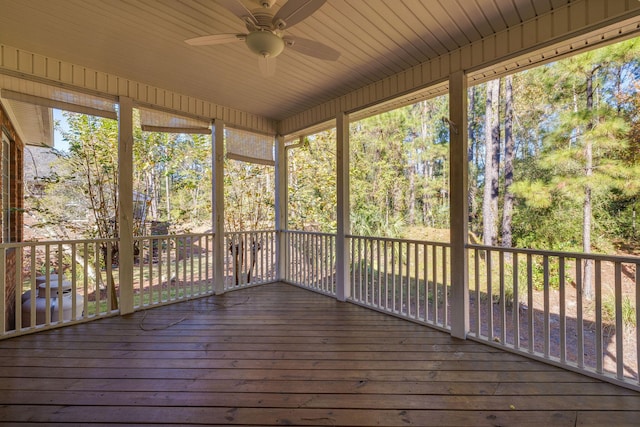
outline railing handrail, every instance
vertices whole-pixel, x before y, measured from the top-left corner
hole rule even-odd
[[[204,232],[206,233],[184,233],[174,234],[152,235],[145,235],[133,236],[133,240],[156,239],[179,238],[190,237],[196,237],[213,236],[215,233]]]
[[[590,253],[556,251],[542,250],[526,248],[511,248],[496,246],[473,244],[467,244],[465,247],[469,249],[474,249],[487,250],[497,252],[520,253],[526,254],[568,258],[587,259],[616,262],[629,263],[640,263],[640,256],[624,255],[609,255]]]
[[[389,242],[400,243],[420,244],[424,244],[434,246],[449,247],[452,245],[448,242],[440,242],[425,240],[414,239],[394,238],[385,237],[369,236],[353,235],[349,234],[344,237],[351,238],[366,239],[370,239]]]
[[[297,234],[310,235],[319,236],[332,237],[336,236],[336,233],[322,232],[309,231],[301,230],[282,230],[283,233],[288,234],[293,234],[293,233]]]
[[[274,233],[278,230],[272,229],[268,229],[270,230],[260,230],[240,231],[225,231],[225,236],[227,236],[237,234],[248,234],[269,233]]]
[[[40,246],[51,245],[64,245],[81,244],[88,243],[105,242],[109,242],[114,243],[119,241],[119,238],[92,238],[90,239],[59,240],[34,241],[8,242],[0,243],[0,249],[11,248],[28,247],[42,245]]]

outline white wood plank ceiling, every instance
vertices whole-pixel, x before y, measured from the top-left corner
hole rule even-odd
[[[375,82],[510,27],[535,18],[577,0],[329,0],[310,17],[286,31],[290,35],[316,40],[341,51],[340,59],[334,62],[318,60],[288,49],[277,58],[277,69],[274,76],[265,79],[258,69],[256,56],[249,51],[244,43],[208,46],[189,46],[183,40],[215,33],[238,33],[247,31],[242,22],[214,0],[0,0],[0,43],[152,85],[214,103],[276,120],[281,120]],[[243,0],[250,10],[260,7],[257,0]],[[286,2],[277,0],[275,10]]]

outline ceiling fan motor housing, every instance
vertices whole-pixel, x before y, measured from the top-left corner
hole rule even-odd
[[[282,38],[270,31],[266,30],[259,30],[247,34],[245,42],[249,49],[260,56],[272,58],[277,56],[283,51],[285,44]]]

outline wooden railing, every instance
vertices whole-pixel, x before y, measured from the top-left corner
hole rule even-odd
[[[213,234],[188,234],[140,236],[134,238],[134,308],[139,309],[166,303],[180,301],[200,296],[213,294]]]
[[[300,231],[285,231],[286,243],[285,247],[286,267],[284,280],[290,283],[332,296],[336,296],[336,261],[335,257],[336,241],[335,234]]]
[[[638,373],[640,338],[637,327],[640,317],[637,309],[640,304],[640,258],[491,247],[476,245],[468,245],[471,337],[498,346],[610,381],[639,386]],[[591,295],[584,292],[589,280],[592,284]]]
[[[449,267],[449,245],[446,243],[374,237],[348,236],[350,243],[350,271],[351,301],[364,306],[446,330],[450,329],[449,316],[449,306],[450,286],[448,282],[450,276]]]
[[[72,323],[103,317],[117,312],[117,297],[118,279],[117,268],[113,267],[117,260],[117,239],[96,239],[94,240],[72,240],[61,242],[40,242],[6,243],[0,244],[0,271],[5,272],[0,278],[0,302],[4,316],[0,316],[0,337],[37,329],[46,329],[63,324]],[[6,304],[7,296],[13,300],[13,305]]]
[[[265,231],[230,232],[225,234],[225,246],[224,267],[225,275],[224,290],[232,290],[276,281],[276,231]]]
[[[640,258],[467,245],[470,338],[635,389],[639,389],[640,337],[637,326],[640,322]],[[0,316],[0,338],[98,318],[118,313],[119,294],[118,241],[113,239],[54,242],[0,243],[0,302],[4,316]],[[347,235],[347,263],[349,300],[356,304],[445,330],[451,329],[451,299],[450,244],[445,243]],[[207,233],[134,237],[133,308],[137,309],[214,294],[214,235]],[[282,254],[285,260],[281,280],[328,295],[336,296],[336,236],[332,234],[284,230]],[[224,291],[277,281],[276,231],[226,233],[222,258]]]
[[[0,267],[5,274],[0,276],[0,307],[5,316],[0,316],[0,338],[98,318],[119,312],[119,292],[118,239],[96,239],[86,240],[12,243],[0,244]],[[134,237],[133,306],[136,310],[213,294],[214,290],[214,270],[213,233],[156,235]],[[226,233],[223,269],[224,290],[229,290],[276,281],[275,231]],[[7,289],[11,294],[12,304],[6,304]]]

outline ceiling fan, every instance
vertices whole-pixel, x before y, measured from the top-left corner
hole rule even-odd
[[[195,46],[222,44],[243,41],[251,51],[258,55],[258,62],[261,73],[265,76],[272,76],[275,71],[275,58],[286,48],[306,55],[324,60],[335,61],[341,56],[337,50],[316,41],[283,34],[285,30],[307,18],[322,6],[326,0],[289,0],[274,14],[271,9],[277,0],[258,0],[261,7],[251,10],[240,0],[218,0],[218,3],[230,11],[245,23],[248,33],[234,33],[216,34],[193,38],[184,41],[188,44]]]

